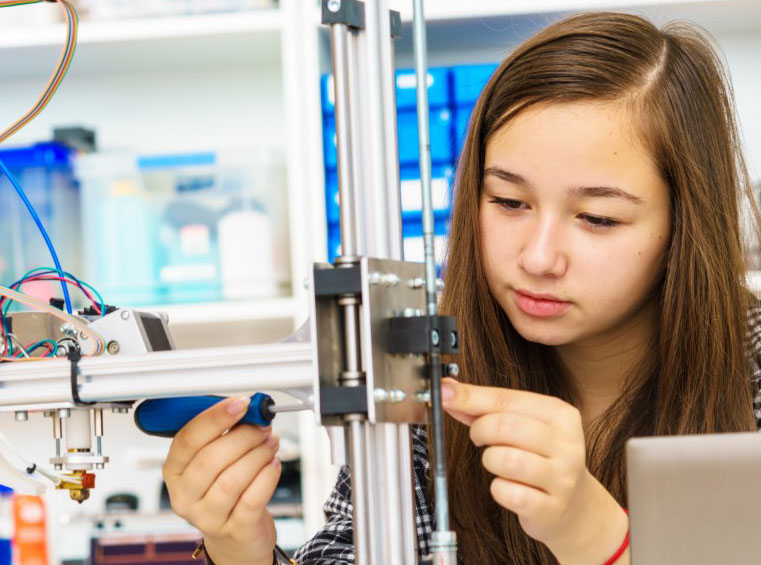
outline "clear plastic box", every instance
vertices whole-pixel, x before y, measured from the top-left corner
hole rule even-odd
[[[232,299],[249,299],[278,296],[289,292],[290,272],[285,171],[283,159],[277,152],[258,149],[238,149],[202,153],[142,156],[127,152],[101,153],[84,156],[76,161],[77,175],[81,181],[85,272],[88,280],[100,290],[107,302],[122,305],[144,305],[213,302]]]

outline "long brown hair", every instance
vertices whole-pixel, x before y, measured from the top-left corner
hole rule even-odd
[[[482,262],[478,216],[486,143],[502,125],[530,106],[540,103],[592,100],[627,103],[639,134],[669,188],[672,232],[664,261],[665,273],[653,296],[659,319],[650,352],[641,361],[622,396],[587,430],[588,468],[622,505],[626,505],[624,444],[632,436],[744,431],[755,430],[746,325],[750,296],[745,285],[741,231],[738,210],[750,187],[734,119],[731,90],[721,61],[706,36],[687,24],[671,24],[660,30],[641,17],[612,13],[590,13],[571,17],[544,29],[514,50],[493,75],[476,104],[459,162],[441,312],[457,317],[462,340],[460,380],[474,384],[515,388],[557,396],[573,404],[575,393],[551,348],[522,339],[489,291]],[[482,468],[479,452],[468,439],[466,428],[447,417],[446,428],[450,507],[464,563],[531,565],[556,563],[548,549],[522,532],[516,515],[497,505],[488,491],[492,477]]]

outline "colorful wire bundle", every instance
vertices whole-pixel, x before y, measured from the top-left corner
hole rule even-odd
[[[104,339],[96,332],[91,329],[77,318],[66,313],[37,299],[7,287],[0,286],[0,295],[3,301],[9,299],[25,305],[30,308],[48,313],[61,320],[72,325],[81,335],[93,340],[95,344],[95,350],[90,356],[99,356],[105,351],[106,345]],[[40,357],[15,357],[11,352],[11,356],[0,357],[0,361],[14,361],[19,362],[44,360]],[[3,314],[2,324],[0,324],[3,337],[3,342],[8,350],[9,341],[5,317]],[[79,286],[78,281],[64,279],[68,283]],[[46,343],[42,341],[34,344],[35,348]],[[5,305],[0,312],[7,311]],[[101,313],[103,307],[101,301]]]
[[[78,21],[76,13],[67,0],[53,0],[60,4],[67,18],[68,35],[66,44],[62,52],[55,71],[42,94],[34,106],[22,117],[7,129],[0,134],[0,144],[22,128],[39,114],[46,106],[59,87],[69,67],[75,51],[78,29]],[[14,0],[6,1],[0,0],[0,8],[33,4],[51,0]]]

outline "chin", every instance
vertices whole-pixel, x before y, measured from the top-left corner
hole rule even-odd
[[[558,346],[567,344],[571,342],[577,337],[576,332],[569,332],[562,322],[556,319],[549,319],[542,321],[534,319],[525,320],[526,315],[521,313],[516,313],[510,312],[508,316],[514,328],[522,337],[528,341],[549,346]]]

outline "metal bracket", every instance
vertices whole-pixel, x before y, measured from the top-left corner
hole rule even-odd
[[[353,29],[365,29],[365,22],[364,3],[357,0],[322,0],[322,24],[326,25],[337,24],[344,24]],[[390,19],[391,37],[398,40],[402,35],[402,29],[401,16],[398,11],[390,10]]]
[[[459,337],[455,318],[443,316],[418,316],[416,317],[397,317],[389,319],[389,352],[395,354],[427,354],[435,350],[441,354],[459,354]]]

